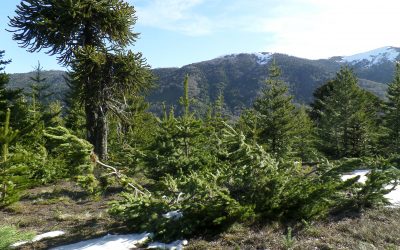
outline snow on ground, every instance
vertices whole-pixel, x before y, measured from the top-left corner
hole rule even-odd
[[[150,233],[143,233],[141,234],[117,235],[111,235],[109,234],[103,237],[89,240],[83,241],[73,244],[52,248],[52,250],[118,250],[128,250],[134,248],[136,248],[136,244],[144,242],[148,240],[151,235]]]
[[[367,177],[366,175],[371,171],[369,170],[356,170],[348,174],[342,176],[341,179],[344,181],[353,178],[357,176],[360,176],[360,180],[359,178],[358,182],[363,183],[365,183],[367,179]]]
[[[362,53],[357,54],[350,56],[346,56],[342,57],[342,62],[355,63],[362,62],[360,61],[367,60],[371,66],[372,65],[382,62],[384,59],[394,62],[400,53],[399,52],[396,48],[392,47],[383,47],[377,49]]]
[[[39,241],[43,239],[50,238],[54,238],[65,234],[65,232],[61,231],[51,231],[53,232],[49,232],[35,236],[31,241],[25,241],[17,242],[11,245],[12,248],[18,247],[27,243],[35,242]]]
[[[52,250],[127,250],[136,248],[136,244],[141,244],[147,241],[152,235],[151,233],[143,233],[141,234],[117,235],[107,235],[103,237],[84,241],[73,244],[52,248]],[[150,243],[148,248],[157,248],[173,250],[181,250],[184,246],[188,244],[187,240],[179,240],[168,244],[157,242]]]
[[[351,178],[358,176],[360,176],[358,182],[363,183],[365,183],[367,179],[367,177],[366,175],[371,171],[369,170],[356,170],[348,174],[342,176],[341,179],[344,181]],[[396,189],[385,195],[385,196],[393,206],[400,206],[400,186],[397,186]],[[389,189],[390,187],[390,185],[386,187]]]
[[[141,234],[115,235],[109,234],[100,238],[83,241],[76,243],[52,248],[52,250],[128,250],[136,248],[138,244],[142,244],[147,241],[153,235],[150,233],[143,233]],[[188,244],[188,240],[178,240],[168,244],[159,242],[154,242],[149,244],[148,248],[153,249],[158,248],[172,250],[181,250],[184,246]],[[10,248],[16,248],[25,244],[34,242],[39,241],[46,238],[52,238],[60,236],[66,233],[62,231],[54,231],[35,236],[33,240],[14,243]]]
[[[179,210],[173,210],[175,211],[171,211],[162,215],[164,218],[171,219],[175,220],[180,218],[183,217],[182,211],[181,213]]]
[[[148,240],[152,233],[143,233],[141,234],[117,235],[111,235],[109,234],[103,237],[89,240],[83,241],[73,244],[57,247],[51,250],[106,250],[110,249],[127,250],[134,248],[136,248],[136,244],[141,244]]]
[[[188,244],[188,241],[186,240],[178,240],[168,244],[156,242],[150,243],[148,247],[150,249],[161,249],[178,250],[182,250],[184,246]]]
[[[398,185],[397,188],[384,196],[389,200],[389,202],[393,205],[390,207],[400,207],[400,188]],[[389,188],[390,188],[390,186],[386,187]]]

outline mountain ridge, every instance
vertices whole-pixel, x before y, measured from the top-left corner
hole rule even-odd
[[[400,48],[387,46],[380,48],[346,57],[340,56],[333,57],[326,59],[309,59],[292,56],[286,54],[266,52],[244,53],[225,55],[209,60],[193,63],[181,67],[157,68],[152,70],[157,79],[157,86],[147,99],[154,104],[151,109],[156,112],[160,112],[163,101],[167,106],[179,106],[178,101],[183,92],[182,82],[186,74],[190,75],[189,90],[189,95],[197,101],[194,106],[198,109],[205,111],[210,103],[215,101],[221,91],[224,96],[227,111],[232,114],[238,114],[244,108],[251,107],[252,103],[259,93],[268,74],[268,67],[273,59],[282,68],[282,79],[288,83],[290,92],[294,97],[294,102],[308,104],[313,100],[312,94],[314,90],[336,75],[335,74],[342,66],[347,65],[351,67],[359,78],[360,86],[382,98],[384,98],[388,83],[392,80],[396,61],[400,58]],[[52,90],[58,94],[56,98],[60,98],[67,88],[63,76],[66,72],[58,71],[44,71],[44,76],[52,86]],[[10,87],[17,87],[26,88],[30,73],[23,74],[11,74]]]
[[[327,60],[333,60],[339,63],[348,63],[349,65],[353,64],[353,66],[356,62],[365,61],[372,61],[376,63],[381,61],[375,59],[385,59],[385,54],[387,59],[391,59],[388,61],[395,61],[400,55],[400,47],[390,46],[385,46],[378,48],[374,49],[349,55],[333,56],[326,58],[322,58],[312,59],[305,57],[301,57],[289,54],[278,52],[245,52],[225,54],[214,58],[188,64],[181,67],[161,67],[164,68],[181,68],[193,64],[211,61],[217,59],[223,58],[232,57],[243,54],[248,54],[263,57],[267,56],[269,57],[273,57],[273,55],[278,54],[294,57],[301,59],[316,61]],[[265,64],[265,61],[262,63]]]

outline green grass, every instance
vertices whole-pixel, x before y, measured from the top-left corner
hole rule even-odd
[[[18,230],[15,226],[3,225],[1,226],[0,227],[0,250],[5,250],[10,249],[10,245],[19,241],[25,241],[30,240],[36,235],[32,232],[23,232]]]

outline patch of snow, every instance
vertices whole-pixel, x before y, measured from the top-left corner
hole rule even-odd
[[[257,62],[262,65],[265,64],[267,64],[270,60],[271,59],[273,54],[268,52],[260,52],[256,53],[251,53],[257,57]]]
[[[136,244],[140,244],[146,241],[151,237],[152,233],[144,233],[140,234],[118,235],[111,235],[109,234],[103,237],[84,241],[73,244],[52,248],[54,250],[118,250],[128,250],[134,248],[136,248]]]
[[[371,171],[369,170],[356,170],[348,174],[342,176],[341,179],[344,181],[357,176],[361,176],[360,177],[358,181],[360,183],[365,183],[367,179],[367,177],[366,175]],[[400,186],[397,186],[396,189],[385,195],[383,196],[391,203],[393,207],[397,207],[400,206]],[[390,189],[393,186],[389,185],[384,188]]]
[[[35,237],[34,237],[32,241],[39,241],[46,238],[52,238],[60,236],[65,234],[65,232],[61,231],[53,231],[51,232],[50,232],[38,235]]]
[[[384,47],[362,53],[357,54],[350,56],[343,56],[341,62],[344,62],[353,64],[366,60],[370,66],[371,65],[377,64],[385,60],[391,61],[394,62],[399,55],[400,53],[396,48],[392,47]]]
[[[30,241],[25,241],[17,242],[11,245],[12,248],[15,248],[25,244],[39,241],[43,239],[52,238],[58,237],[65,234],[65,232],[61,231],[51,231],[53,232],[49,232],[41,234],[36,236]]]
[[[175,220],[180,218],[183,217],[182,211],[181,213],[179,210],[173,210],[175,211],[171,211],[162,215],[164,218],[171,219]]]
[[[160,249],[177,250],[182,250],[184,246],[188,244],[188,241],[186,240],[178,240],[168,244],[158,242],[154,242],[150,244],[149,243],[148,249]]]
[[[367,179],[367,177],[366,175],[371,171],[369,170],[356,170],[348,174],[343,175],[341,178],[344,182],[345,181],[352,178],[357,177],[355,176],[360,176],[359,180],[357,181],[360,183],[365,183]]]
[[[9,246],[12,248],[16,248],[20,246],[24,245],[31,242],[27,241],[19,241],[21,242],[17,242]]]
[[[399,207],[400,205],[400,188],[398,185],[394,190],[387,194],[385,196],[392,205],[392,207]],[[391,187],[386,187],[389,188]]]
[[[273,53],[267,52],[257,52],[253,53],[250,53],[246,55],[254,55],[257,59],[257,63],[263,65],[268,63],[272,57],[273,55]],[[235,54],[228,54],[217,57],[220,59],[223,59],[236,58],[238,55],[245,54],[247,53],[239,53]]]

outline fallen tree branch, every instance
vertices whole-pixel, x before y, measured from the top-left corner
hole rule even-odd
[[[131,179],[130,178],[123,174],[116,168],[114,167],[101,162],[96,155],[92,152],[91,157],[90,155],[92,162],[93,162],[111,171],[108,175],[113,175],[120,181],[122,185],[125,185],[133,189],[136,197],[139,194],[144,195],[151,196],[151,192],[149,191],[145,188],[139,185],[135,186],[132,182],[127,181],[127,179]]]

